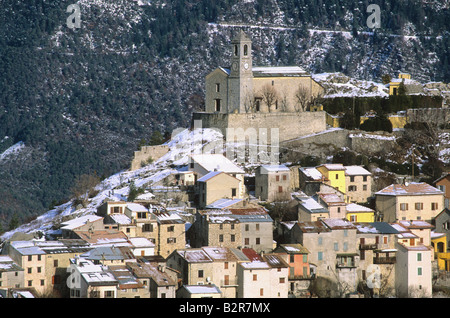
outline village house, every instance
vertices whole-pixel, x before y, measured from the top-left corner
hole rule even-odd
[[[182,249],[174,251],[167,259],[167,266],[180,272],[182,285],[204,285],[213,284],[219,287],[221,292],[225,298],[236,298],[239,283],[237,280],[237,263],[241,261],[238,256],[234,253],[234,249],[210,246],[201,248]]]
[[[92,249],[87,252],[80,255],[80,257],[89,261],[95,264],[99,264],[107,266],[112,265],[122,265],[128,262],[135,262],[136,260],[131,250],[128,246],[99,246]]]
[[[70,298],[117,298],[117,292],[119,283],[110,270],[105,265],[97,265],[90,261],[79,257],[76,257],[70,260],[70,270],[71,274],[68,283],[70,290]]]
[[[69,220],[61,223],[60,227],[62,238],[67,239],[71,239],[75,238],[72,232],[76,230],[82,231],[86,231],[103,230],[104,228],[103,219],[104,218],[96,215],[88,215]]]
[[[433,231],[431,234],[431,245],[433,249],[434,253],[434,258],[437,262],[437,267],[439,271],[443,271],[450,272],[450,254],[448,251],[447,238],[446,234]]]
[[[79,240],[60,240],[58,241],[11,241],[8,245],[2,252],[10,256],[18,266],[24,269],[23,276],[23,287],[33,287],[37,293],[41,295],[48,295],[56,293],[60,294],[65,286],[65,280],[68,275],[66,270],[69,265],[69,258],[87,251],[91,249],[86,243]]]
[[[330,219],[337,218],[337,219],[341,219],[346,217],[346,204],[342,197],[334,193],[317,193],[316,197],[319,204],[323,206],[328,210],[329,216]]]
[[[197,177],[196,181],[211,172],[217,171],[223,172],[236,178],[240,181],[236,197],[240,198],[244,198],[246,191],[245,192],[244,177],[245,171],[234,163],[229,159],[221,154],[199,154],[197,155],[192,155],[190,158],[189,167],[189,171],[193,171]]]
[[[431,264],[433,251],[431,247],[421,244],[412,246],[397,242],[396,247],[397,251],[396,255],[395,286],[397,297],[422,298],[428,297],[432,297],[432,268]]]
[[[24,282],[24,269],[17,264],[12,258],[7,255],[0,255],[0,290],[4,289],[7,290],[10,288],[23,288]]]
[[[375,221],[375,212],[373,209],[354,203],[350,203],[346,205],[346,219],[352,222],[363,222],[370,223]]]
[[[165,258],[169,256],[173,251],[177,249],[181,249],[186,247],[186,222],[176,213],[160,212],[155,214],[157,219],[158,225],[158,240],[156,244],[157,248],[157,254]]]
[[[325,218],[329,218],[330,216],[328,209],[322,205],[313,198],[308,196],[295,196],[295,198],[298,202],[297,209],[298,207],[298,222],[313,222]]]
[[[259,207],[251,207],[247,208],[232,208],[224,210],[199,210],[196,215],[196,219],[190,231],[191,245],[195,247],[208,246],[219,246],[241,248],[252,248],[259,252],[263,251],[268,252],[272,251],[274,246],[273,235],[273,221],[266,209]]]
[[[237,269],[238,283],[239,281],[237,298],[287,298],[289,289],[288,277],[289,275],[289,266],[278,254],[268,254],[260,255],[252,249],[243,249],[242,252],[248,257],[249,261],[239,263]]]
[[[149,289],[144,286],[132,273],[127,266],[123,265],[115,265],[113,266],[109,266],[109,269],[118,282],[117,291],[117,298],[150,298],[150,293]]]
[[[423,220],[432,223],[432,221],[442,210],[444,206],[444,199],[443,192],[436,188],[426,183],[418,183],[393,184],[375,193],[376,199],[376,209],[381,213],[383,222],[395,222],[398,220]]]
[[[341,192],[345,194],[346,192],[346,171],[345,167],[341,164],[323,164],[315,168],[323,175],[323,182],[330,185],[335,188],[337,188]]]
[[[372,176],[370,172],[361,166],[351,165],[353,166],[344,166],[345,170],[346,196],[346,202],[353,203],[363,203],[367,202],[372,195]]]
[[[310,295],[309,290],[310,283],[313,278],[311,274],[309,261],[308,257],[310,253],[308,249],[299,244],[280,244],[273,252],[280,256],[289,266],[289,274],[288,278],[289,284],[289,293],[297,297],[306,297]]]
[[[386,297],[395,295],[395,278],[396,250],[395,245],[397,240],[396,236],[399,232],[387,222],[372,222],[370,223],[355,223],[357,230],[357,239],[359,254],[358,279],[367,290],[370,296]]]
[[[435,232],[445,234],[447,241],[447,242],[446,246],[450,246],[450,209],[446,208],[445,208],[436,216],[434,220]],[[443,252],[447,252],[447,248],[446,250],[443,250]]]
[[[285,201],[290,199],[291,186],[290,175],[291,172],[289,168],[284,165],[261,165],[256,169],[255,174],[255,195],[259,200],[271,202],[276,201]]]
[[[176,298],[176,292],[178,287],[177,282],[177,273],[174,271],[166,267],[165,263],[160,265],[151,263],[146,263],[139,262],[135,263],[126,263],[127,267],[131,270],[133,274],[148,290],[151,298]]]
[[[242,181],[238,179],[229,174],[219,171],[212,171],[197,180],[196,185],[197,185],[198,203],[198,208],[204,208],[208,205],[220,199],[228,198],[229,199],[241,199],[242,197],[239,188]]]
[[[450,209],[450,173],[448,172],[444,173],[441,177],[434,181],[435,186],[444,193],[444,207],[448,209]]]

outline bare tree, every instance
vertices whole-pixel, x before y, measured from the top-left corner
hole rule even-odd
[[[250,92],[246,92],[245,94],[244,101],[244,106],[245,112],[250,113],[254,112],[255,110],[255,105],[253,93]]]
[[[278,94],[274,87],[272,85],[268,84],[267,84],[263,86],[261,90],[262,99],[267,106],[268,107],[268,111],[271,112],[272,110],[272,106],[276,103],[278,98]]]
[[[283,93],[282,91],[280,99],[281,105],[281,111],[286,112],[289,110],[289,105],[288,94],[286,90],[283,90]]]
[[[296,100],[295,107],[295,111],[299,113],[307,110],[308,106],[310,106],[311,102],[311,96],[308,89],[304,86],[300,85],[296,91],[295,94],[295,102]]]
[[[99,177],[96,174],[92,175],[88,174],[84,174],[76,178],[74,185],[71,189],[71,193],[75,198],[75,202],[81,204],[85,207],[87,204],[88,200],[91,195],[95,191],[95,187],[100,181]]]

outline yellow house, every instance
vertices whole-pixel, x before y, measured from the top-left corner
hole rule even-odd
[[[340,114],[334,115],[327,113],[326,114],[326,124],[331,127],[335,128],[339,128],[340,126],[340,120],[342,117],[342,115]]]
[[[411,75],[406,73],[400,73],[397,79],[394,79],[390,81],[389,86],[389,94],[392,95],[398,95],[398,91],[400,84],[404,79],[409,80],[411,79]]]
[[[324,164],[316,168],[324,177],[324,183],[336,188],[340,191],[345,194],[346,190],[345,174],[346,170],[342,164]]]
[[[446,251],[448,247],[447,242],[447,237],[445,233],[432,232],[431,237],[431,243],[434,249],[435,257],[437,259],[438,269],[441,270],[446,271],[450,271],[450,253]]]
[[[367,223],[371,223],[375,221],[375,212],[374,210],[364,206],[355,203],[351,203],[346,205],[346,219],[352,222]]]

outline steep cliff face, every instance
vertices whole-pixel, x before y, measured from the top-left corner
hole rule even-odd
[[[147,139],[154,131],[169,132],[178,127],[187,127],[193,111],[203,109],[204,76],[219,65],[227,66],[229,59],[228,45],[233,32],[238,28],[244,29],[254,40],[255,65],[300,65],[312,73],[339,72],[354,78],[379,82],[382,74],[394,75],[399,71],[410,72],[415,79],[424,82],[450,80],[448,64],[449,36],[448,1],[385,1],[381,7],[382,27],[374,32],[366,26],[367,13],[365,3],[346,0],[319,1],[307,0],[275,0],[163,1],[101,0],[97,1],[41,0],[21,1],[3,0],[0,12],[0,153],[19,142],[23,142],[27,150],[0,162],[0,193],[8,194],[0,204],[0,214],[4,228],[13,213],[22,214],[21,220],[37,215],[52,203],[68,199],[73,182],[79,174],[95,174],[105,177],[128,166],[141,138]],[[74,3],[80,7],[80,29],[70,29],[66,21],[73,12],[66,9]]]

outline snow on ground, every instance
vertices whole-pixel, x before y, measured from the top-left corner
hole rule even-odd
[[[25,144],[21,141],[13,145],[0,154],[0,160],[6,159],[8,157],[13,154],[16,154],[21,151],[24,147],[25,149]]]
[[[0,242],[9,239],[15,232],[29,233],[44,232],[51,232],[56,219],[67,216],[74,216],[79,217],[96,213],[98,207],[107,199],[115,201],[127,201],[130,185],[132,180],[137,187],[149,185],[162,180],[167,176],[176,171],[172,166],[182,166],[187,164],[189,156],[193,154],[205,153],[212,149],[219,149],[217,145],[223,145],[223,135],[219,132],[213,129],[196,129],[192,131],[185,129],[174,135],[170,141],[166,143],[169,147],[169,152],[164,156],[150,164],[134,171],[122,171],[117,173],[102,181],[95,187],[98,192],[96,196],[90,199],[86,207],[78,208],[73,205],[73,200],[56,207],[46,212],[29,223],[21,226],[0,236]],[[0,155],[0,159],[17,151],[24,147],[24,143],[17,143]]]

